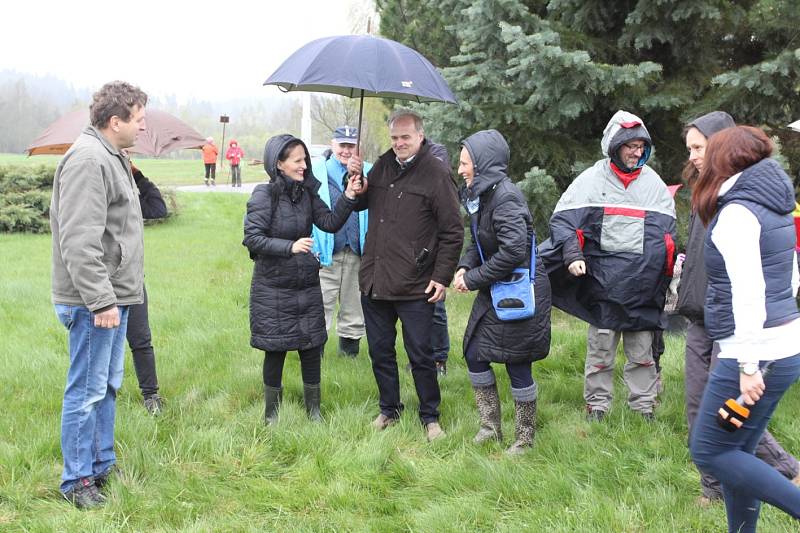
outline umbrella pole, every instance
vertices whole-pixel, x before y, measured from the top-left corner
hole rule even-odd
[[[362,119],[364,99],[364,91],[365,90],[361,89],[361,93],[359,110],[358,129],[356,151],[356,155],[360,157],[360,142],[362,131]]]

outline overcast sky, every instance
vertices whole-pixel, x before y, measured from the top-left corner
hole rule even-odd
[[[276,87],[262,87],[262,83],[293,51],[309,41],[326,36],[354,33],[359,6],[368,5],[370,0],[257,0],[250,2],[231,0],[218,2],[175,0],[137,0],[133,1],[95,0],[35,0],[27,2],[16,0],[2,3],[3,29],[0,33],[0,68],[40,75],[51,74],[79,88],[94,90],[107,81],[119,79],[134,83],[152,95],[164,96],[174,94],[180,102],[188,99],[219,100],[279,93]]]

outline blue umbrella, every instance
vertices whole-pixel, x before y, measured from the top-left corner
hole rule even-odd
[[[380,97],[422,102],[436,102],[457,103],[455,98],[439,72],[424,56],[409,47],[394,41],[369,35],[346,35],[317,39],[303,46],[295,52],[265,81],[263,85],[276,85],[286,92],[294,91],[326,92],[361,99],[359,111],[359,145],[360,139],[364,97]]]

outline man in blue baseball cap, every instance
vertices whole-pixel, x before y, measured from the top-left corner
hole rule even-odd
[[[349,357],[355,357],[359,354],[360,340],[365,334],[364,319],[361,306],[358,277],[368,220],[367,210],[352,213],[343,227],[336,234],[327,233],[314,226],[312,236],[314,243],[312,251],[318,255],[321,264],[320,281],[325,312],[326,326],[330,332],[338,300],[339,308],[336,317],[336,327],[339,340],[339,354]],[[331,154],[325,159],[317,161],[312,168],[313,174],[321,184],[319,196],[330,208],[343,193],[347,172],[347,163],[355,152],[359,129],[345,125],[335,129],[331,143]],[[366,170],[372,167],[369,163],[365,163]]]

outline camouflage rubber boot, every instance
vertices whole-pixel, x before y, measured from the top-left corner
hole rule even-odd
[[[474,443],[479,444],[492,439],[502,441],[501,418],[501,412],[500,401],[496,385],[495,383],[490,386],[486,387],[473,387],[474,393],[479,415],[480,425],[480,429],[473,439]]]
[[[525,453],[526,449],[532,447],[535,431],[536,409],[536,400],[527,402],[523,401],[515,401],[515,410],[516,440],[506,451],[507,454],[514,455]]]
[[[282,387],[272,387],[264,384],[265,406],[265,424],[268,425],[277,421],[279,407],[282,400]]]

